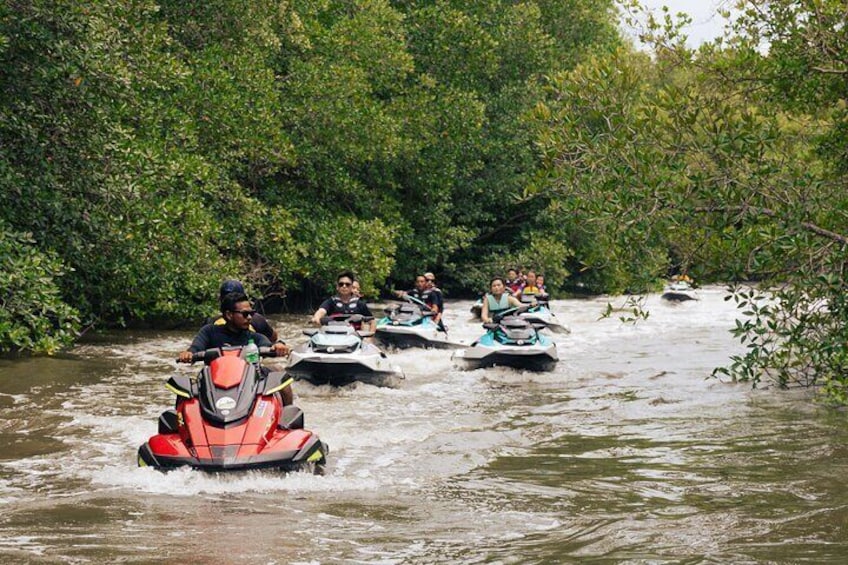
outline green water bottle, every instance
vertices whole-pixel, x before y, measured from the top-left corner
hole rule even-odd
[[[246,361],[254,364],[258,363],[260,359],[259,350],[255,343],[253,339],[251,338],[246,346],[245,346],[243,354]]]

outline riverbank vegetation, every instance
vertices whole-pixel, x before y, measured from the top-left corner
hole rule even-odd
[[[455,296],[474,292],[508,264],[542,269],[557,292],[636,293],[654,290],[668,274],[686,271],[701,281],[758,281],[764,290],[779,289],[776,302],[742,290],[734,295],[748,315],[736,331],[752,347],[725,370],[742,379],[772,378],[783,384],[824,384],[830,398],[843,403],[848,335],[843,297],[846,242],[848,115],[845,102],[846,47],[840,2],[745,1],[728,39],[693,50],[686,46],[673,19],[653,22],[646,37],[651,53],[635,49],[618,29],[622,10],[638,9],[609,0],[527,1],[232,1],[23,0],[0,7],[0,349],[51,352],[71,342],[81,327],[136,323],[178,324],[209,314],[221,279],[242,278],[256,296],[276,292],[291,309],[323,296],[340,268],[352,268],[372,295],[396,283],[406,285],[422,267],[440,274],[440,284]]]

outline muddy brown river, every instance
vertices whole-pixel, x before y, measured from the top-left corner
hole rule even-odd
[[[601,318],[607,299],[554,301],[553,311],[573,332],[555,336],[561,360],[554,372],[537,374],[501,368],[460,371],[444,350],[409,350],[390,354],[407,376],[399,389],[354,386],[338,389],[296,383],[297,404],[305,410],[306,424],[331,447],[325,476],[254,471],[214,475],[185,469],[165,474],[136,465],[137,447],[156,431],[157,415],[174,401],[163,385],[171,374],[197,370],[172,361],[192,337],[188,332],[117,332],[93,338],[54,358],[0,360],[0,563],[130,563],[387,564],[476,563],[529,564],[578,563],[844,563],[848,558],[848,452],[845,413],[818,406],[808,392],[759,389],[709,378],[711,370],[741,348],[728,332],[738,314],[719,287],[700,289],[700,301],[670,305],[650,296],[650,318],[633,325]],[[447,319],[453,339],[470,341],[483,332],[478,322],[470,321],[470,301],[449,301]],[[271,318],[289,343],[300,343],[307,316]]]

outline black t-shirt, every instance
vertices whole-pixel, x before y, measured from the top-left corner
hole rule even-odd
[[[337,296],[333,296],[322,303],[318,309],[324,309],[329,317],[341,314],[347,315],[358,314],[364,316],[373,317],[372,313],[363,299],[355,297],[351,298],[349,302],[345,303]]]
[[[423,302],[431,307],[435,306],[440,314],[444,311],[443,298],[440,290],[436,289],[427,289],[423,291],[419,291],[416,287],[405,292],[406,294]]]
[[[228,346],[242,346],[246,345],[251,338],[258,347],[267,347],[271,346],[270,340],[264,335],[254,331],[246,330],[232,331],[225,325],[208,324],[203,326],[193,340],[188,350],[194,353],[206,350],[207,349]]]
[[[433,303],[438,309],[439,313],[444,313],[444,308],[443,295],[441,290],[437,288],[429,289],[433,296]]]

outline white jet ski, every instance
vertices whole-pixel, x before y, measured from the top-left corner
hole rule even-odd
[[[319,329],[304,330],[304,334],[311,337],[308,342],[292,350],[285,371],[296,380],[305,380],[316,385],[328,384],[336,386],[342,386],[357,381],[378,386],[396,387],[404,377],[402,370],[397,366],[391,363],[386,354],[375,345],[367,342],[363,338],[371,336],[370,332],[359,332],[347,322],[357,322],[364,319],[361,315],[348,316],[348,321],[341,321],[342,317],[330,320]]]
[[[679,302],[693,300],[698,300],[699,298],[695,289],[690,282],[683,280],[674,280],[667,285],[661,297],[661,299],[674,302]]]

